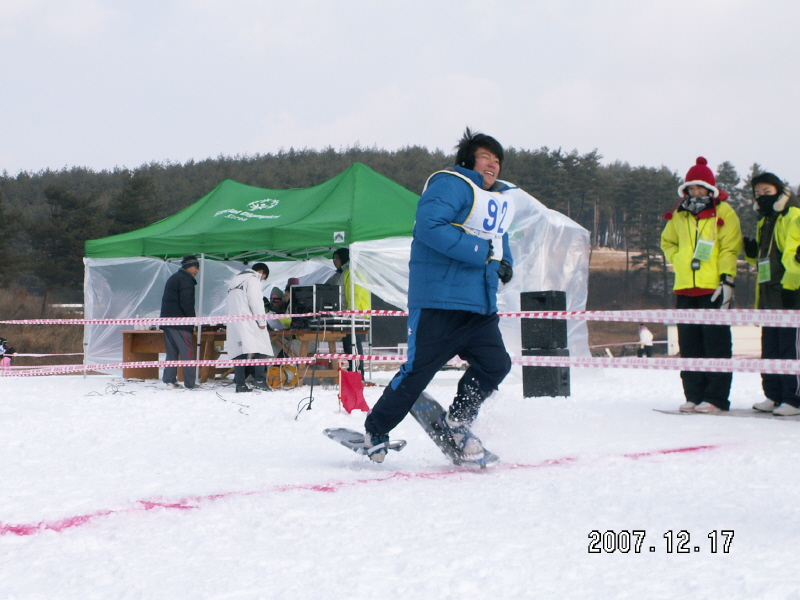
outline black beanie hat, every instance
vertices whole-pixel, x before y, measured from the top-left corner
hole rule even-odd
[[[200,265],[199,261],[195,255],[186,255],[182,258],[181,265],[182,269],[187,269],[190,267],[199,267]]]

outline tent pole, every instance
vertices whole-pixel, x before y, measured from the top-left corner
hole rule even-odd
[[[356,262],[355,254],[350,257],[350,284],[349,289],[347,292],[351,301],[347,303],[352,311],[356,309],[355,284],[355,271],[354,269]],[[350,333],[351,339],[351,352],[355,351],[357,354],[357,346],[355,330],[355,316],[351,315]],[[354,371],[358,370],[361,362],[357,360],[352,361]]]
[[[204,281],[204,275],[206,266],[205,263],[205,254],[201,252],[200,259],[200,280],[199,284],[200,288],[200,292],[198,308],[198,315],[203,316]],[[196,356],[196,360],[201,358],[202,340],[202,325],[198,325]],[[199,366],[195,364],[195,377],[196,385],[199,384]]]

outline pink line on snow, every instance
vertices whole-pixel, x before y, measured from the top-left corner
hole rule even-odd
[[[430,472],[397,471],[387,477],[361,479],[349,481],[336,481],[323,484],[291,484],[277,486],[261,491],[228,492],[202,496],[192,496],[176,501],[150,500],[139,500],[132,507],[114,510],[108,509],[52,521],[43,521],[33,524],[5,524],[0,521],[0,536],[8,535],[29,536],[51,531],[59,533],[65,530],[85,525],[104,516],[126,514],[157,509],[186,510],[198,509],[210,502],[232,498],[300,491],[307,491],[325,493],[334,493],[344,488],[364,484],[385,482],[395,480],[438,480],[462,476],[466,473],[490,472],[549,467],[567,466],[578,463],[579,459],[574,457],[563,457],[530,464],[502,463],[484,471],[471,468],[459,468]],[[713,450],[719,447],[715,445],[704,445],[626,454],[620,457],[635,460],[648,457]]]

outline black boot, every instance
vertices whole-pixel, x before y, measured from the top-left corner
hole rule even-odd
[[[449,411],[449,415],[452,420],[469,425],[474,421],[483,402],[491,392],[483,392],[477,379],[466,372],[458,383],[457,392]]]

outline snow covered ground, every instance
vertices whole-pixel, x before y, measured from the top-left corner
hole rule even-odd
[[[315,388],[313,408],[294,417],[308,389],[235,396],[229,388],[169,392],[158,382],[126,383],[108,376],[0,379],[3,401],[0,405],[0,599],[296,599],[385,598],[436,599],[591,598],[800,599],[800,513],[797,509],[800,422],[706,416],[671,416],[651,409],[676,409],[683,399],[677,372],[574,369],[570,398],[523,399],[519,377],[512,375],[486,404],[475,430],[503,462],[486,473],[452,467],[410,417],[397,428],[394,437],[408,439],[408,446],[378,466],[332,442],[320,433],[327,427],[362,428],[364,413],[338,413],[335,390]],[[762,398],[758,375],[734,375],[733,407],[743,409]],[[591,531],[606,532],[605,543],[625,544],[626,532],[645,531],[639,550],[590,553]],[[442,372],[428,390],[444,404],[449,404],[459,372]],[[369,405],[378,400],[380,386],[365,390]],[[735,532],[726,553],[722,530]],[[380,373],[375,381],[386,384],[391,374]],[[715,554],[710,533],[717,532]]]

